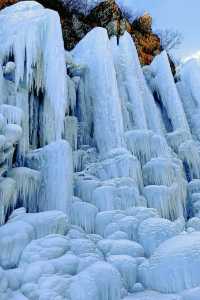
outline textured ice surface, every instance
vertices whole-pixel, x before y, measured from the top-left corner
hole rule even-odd
[[[194,61],[180,67],[177,86],[172,75],[167,54],[163,52],[155,58],[151,65],[141,69],[134,41],[127,32],[119,38],[113,37],[109,40],[106,29],[96,28],[89,32],[70,53],[64,50],[59,17],[57,13],[44,8],[35,2],[23,1],[0,12],[0,41],[0,100],[0,224],[6,223],[0,227],[0,299],[7,300],[199,300],[200,228],[200,183],[199,105],[200,67]]]
[[[56,211],[47,212],[34,214],[20,214],[10,219],[8,223],[0,227],[0,246],[1,250],[0,257],[0,265],[5,268],[12,268],[17,266],[19,262],[20,257],[24,249],[33,239],[37,239],[45,236],[49,234],[58,233],[63,234],[67,231],[68,227],[68,223],[67,218],[62,212]]]
[[[119,94],[117,87],[117,82],[110,44],[106,30],[102,28],[96,28],[88,33],[84,38],[76,47],[73,53],[76,63],[82,64],[86,64],[88,68],[89,94],[88,96],[93,99],[94,129],[94,135],[99,151],[104,155],[115,148],[120,148],[124,146],[123,135],[123,130],[122,115]],[[104,124],[104,134],[102,134],[102,124]]]
[[[200,263],[199,257],[200,247],[200,235],[198,232],[194,232],[186,235],[186,233],[172,238],[161,244],[150,258],[148,262],[146,262],[140,266],[140,277],[145,286],[152,289],[167,293],[174,292],[179,292],[185,289],[188,289],[193,287],[197,287],[200,283],[198,267]]]
[[[15,60],[15,84],[17,89],[24,79],[30,91],[35,86],[36,90],[44,89],[46,93],[44,104],[44,110],[45,114],[43,119],[44,143],[49,142],[57,138],[61,138],[61,134],[63,128],[64,112],[66,97],[65,70],[65,56],[62,37],[60,22],[58,14],[54,11],[46,10],[40,5],[34,2],[23,2],[7,8],[1,11],[0,16],[1,29],[0,33],[1,39],[6,40],[1,45],[0,49],[1,57],[1,63],[12,52]]]
[[[124,287],[130,292],[134,291],[133,290],[134,284],[136,283],[137,271],[137,263],[135,259],[130,256],[122,255],[112,255],[114,256],[109,256],[107,260],[110,263],[119,271],[122,277]]]
[[[37,212],[38,210],[39,204],[37,200],[38,200],[38,195],[40,190],[41,180],[41,175],[38,171],[23,167],[18,167],[20,168],[14,168],[9,171],[7,175],[15,180],[16,184],[18,205],[20,205],[26,208],[28,212]]]
[[[187,116],[191,131],[195,136],[198,140],[200,138],[199,123],[199,116],[200,110],[199,103],[200,105],[199,98],[199,90],[200,82],[199,78],[200,70],[199,62],[198,61],[193,59],[182,65],[179,76],[180,76],[180,80],[177,84],[178,90],[180,94],[185,112]]]
[[[58,209],[65,213],[70,212],[72,199],[73,180],[72,151],[69,143],[63,140],[59,140],[48,145],[40,149],[30,152],[27,156],[26,162],[28,166],[41,172],[42,180],[42,188],[38,196],[39,198],[38,203],[40,211]]]
[[[185,223],[183,218],[181,219],[176,220],[175,222],[171,222],[168,220],[160,218],[148,218],[148,219],[142,222],[139,227],[138,232],[138,237],[140,244],[144,246],[145,253],[147,256],[151,256],[159,245],[163,243],[164,241],[169,239],[172,237],[177,235],[183,231]]]
[[[156,57],[149,68],[149,72],[151,73],[151,80],[150,85],[153,91],[157,93],[163,113],[166,112],[166,116],[165,116],[168,120],[169,124],[167,129],[170,131],[177,130],[182,130],[190,132],[189,126],[186,117],[181,100],[178,93],[170,68],[170,66],[167,54],[164,50],[161,54]],[[167,122],[167,120],[164,121]]]
[[[124,300],[182,300],[181,296],[173,294],[166,295],[154,291],[148,290],[147,291],[139,293],[138,293],[125,297]],[[189,300],[189,299],[190,298],[186,299]],[[191,299],[194,300],[196,299]],[[185,298],[184,300],[186,300]]]
[[[119,272],[109,264],[100,262],[98,262],[79,274],[73,281],[70,287],[70,295],[72,300],[80,300],[84,299],[91,300],[102,300],[106,299],[113,300],[120,300],[120,294],[121,280]]]

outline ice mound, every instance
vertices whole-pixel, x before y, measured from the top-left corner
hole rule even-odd
[[[67,217],[61,212],[57,211],[52,211],[50,212],[46,212],[34,214],[20,214],[15,217],[10,219],[8,223],[0,227],[0,246],[2,250],[0,254],[0,265],[5,268],[12,268],[17,266],[19,262],[20,257],[24,249],[33,239],[37,239],[46,236],[46,235],[55,233],[64,234],[68,229],[68,224]]]
[[[144,246],[145,253],[147,256],[151,256],[159,245],[163,243],[164,241],[169,239],[181,233],[184,229],[184,227],[185,223],[183,218],[179,219],[174,222],[172,222],[168,220],[160,218],[147,218],[149,219],[143,221],[140,225],[138,231],[138,235],[139,243]]]
[[[120,300],[120,296],[121,280],[119,272],[109,264],[100,262],[102,263],[97,262],[97,263],[93,265],[84,271],[77,275],[77,276],[73,281],[70,287],[70,295],[72,300],[79,300],[83,299],[94,300],[94,299],[99,300],[109,299],[110,300]]]
[[[140,276],[141,280],[146,287],[152,289],[162,292],[167,293],[174,293],[183,291],[185,289],[196,287],[200,284],[199,271],[198,271],[200,262],[199,258],[200,248],[200,234],[197,232],[187,234],[182,234],[172,238],[161,244],[153,254],[148,261],[140,266]]]

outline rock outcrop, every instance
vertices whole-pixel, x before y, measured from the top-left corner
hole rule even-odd
[[[71,50],[75,46],[78,41],[82,39],[85,34],[95,27],[101,27],[106,28],[108,33],[109,37],[114,36],[118,37],[124,34],[125,31],[128,31],[131,35],[136,45],[139,56],[140,61],[142,65],[150,64],[155,56],[161,52],[161,48],[160,39],[157,35],[152,32],[152,19],[150,15],[146,13],[131,23],[124,17],[123,12],[114,0],[109,0],[102,2],[93,9],[90,12],[87,16],[84,16],[75,14],[70,17],[72,18],[63,18],[63,33],[65,45],[65,49]]]

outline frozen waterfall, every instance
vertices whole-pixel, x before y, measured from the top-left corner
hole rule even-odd
[[[185,300],[200,300],[200,279],[199,275],[200,257],[200,151],[199,136],[200,70],[199,63],[193,60],[181,65],[175,82],[166,52],[157,55],[150,66],[141,67],[135,45],[129,33],[125,32],[123,36],[108,38],[107,30],[97,27],[90,31],[71,52],[65,51],[62,36],[59,15],[34,1],[23,1],[0,11],[0,299],[5,300]]]

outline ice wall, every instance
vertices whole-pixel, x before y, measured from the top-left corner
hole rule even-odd
[[[111,41],[111,45],[115,66],[117,77],[118,87],[121,99],[123,115],[124,125],[125,130],[138,129],[146,129],[148,128],[160,134],[162,133],[161,126],[155,102],[151,93],[146,83],[140,64],[136,48],[132,39],[132,38],[128,32],[125,32],[123,36],[119,38],[119,43],[117,43],[117,38],[112,36]]]
[[[63,140],[59,140],[61,141],[54,142],[40,149],[34,150],[33,152],[29,152],[26,158],[26,165],[41,172],[42,180],[42,186],[39,194],[38,195],[39,199],[38,200],[39,211],[52,210],[60,210],[64,212],[69,214],[71,206],[73,189],[73,176],[72,155],[72,151],[69,143]]]
[[[175,84],[166,52],[157,56],[150,66],[141,68],[133,40],[127,32],[117,40],[114,36],[109,40],[106,30],[98,27],[88,33],[72,52],[64,51],[59,17],[55,12],[43,8],[39,3],[23,1],[0,12],[0,36],[4,41],[0,46],[0,225],[0,299],[83,300],[130,300],[134,299],[185,300],[199,294],[199,235],[200,225],[200,158],[198,136],[198,109],[199,67],[190,63],[182,67],[176,80],[180,82]]]
[[[167,54],[164,50],[161,54],[156,57],[149,68],[148,67],[148,72],[150,72],[150,77],[148,73],[147,79],[149,79],[149,83],[153,91],[157,93],[158,101],[160,101],[161,109],[165,114],[164,118],[166,123],[168,119],[168,131],[182,130],[185,131],[190,132],[190,131],[181,100],[177,91],[173,76],[171,72],[170,66]]]
[[[89,108],[93,110],[94,136],[99,152],[103,155],[105,155],[112,150],[116,148],[122,148],[124,144],[123,127],[122,114],[116,76],[110,44],[106,30],[101,28],[96,28],[86,35],[86,36],[76,47],[73,51],[73,55],[77,64],[83,64],[87,65],[88,71],[88,75],[87,79],[89,83],[89,97],[91,97],[91,107]]]
[[[199,106],[200,102],[199,103],[200,96],[199,98],[199,93],[200,79],[199,81],[200,67],[199,63],[197,60],[193,59],[194,60],[190,60],[183,65],[180,70],[179,75],[180,80],[177,84],[178,90],[180,94],[183,104],[184,109],[188,119],[188,123],[189,123],[192,134],[199,140],[200,135],[199,130],[199,118],[200,110]]]
[[[56,12],[49,10],[44,10],[40,4],[33,2],[20,3],[16,6],[9,7],[1,11],[0,15],[1,31],[0,30],[1,39],[5,41],[0,45],[1,69],[3,66],[4,60],[8,59],[9,55],[13,55],[15,63],[15,89],[18,90],[20,86],[25,84],[29,92],[36,90],[37,94],[40,90],[45,94],[43,104],[42,129],[43,136],[40,141],[43,145],[56,139],[60,139],[63,128],[63,123],[66,104],[65,62],[63,42],[59,17]]]

